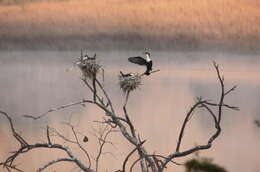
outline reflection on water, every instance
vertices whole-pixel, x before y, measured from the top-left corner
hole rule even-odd
[[[200,153],[205,156],[213,157],[216,162],[222,165],[232,172],[258,172],[260,168],[259,162],[260,154],[256,151],[260,142],[260,128],[256,128],[253,123],[253,119],[260,119],[259,108],[258,104],[260,95],[259,59],[255,56],[228,54],[210,53],[153,52],[155,67],[162,70],[150,77],[144,79],[141,89],[131,94],[128,107],[131,117],[143,139],[147,139],[146,145],[149,151],[166,154],[174,150],[178,133],[185,114],[198,95],[213,100],[218,99],[219,86],[216,78],[216,74],[211,64],[213,57],[221,66],[225,75],[226,86],[230,87],[234,84],[238,85],[238,89],[227,98],[225,102],[241,107],[239,112],[225,110],[223,118],[223,132],[212,148]],[[33,121],[22,118],[22,114],[35,114],[43,112],[51,108],[87,97],[89,93],[79,79],[79,73],[76,69],[66,72],[72,65],[74,58],[78,56],[78,52],[54,52],[30,51],[26,52],[0,52],[0,109],[11,114],[19,131],[24,135],[29,142],[36,141],[41,142],[46,140],[44,133],[46,124],[55,127],[58,131],[63,131],[64,135],[73,137],[71,131],[61,123],[70,121],[79,127],[81,134],[90,136],[90,141],[86,144],[86,148],[91,151],[92,158],[97,154],[95,137],[90,134],[97,125],[91,121],[102,119],[102,112],[98,111],[94,106],[76,107],[51,114],[39,121]],[[117,76],[120,70],[125,72],[132,71],[142,72],[144,68],[127,63],[127,57],[131,55],[139,55],[139,52],[98,52],[99,59],[106,71],[105,85],[119,113],[122,113],[122,103],[124,96],[118,86]],[[204,111],[198,112],[185,134],[183,147],[184,149],[197,143],[205,143],[206,139],[213,131],[212,122]],[[121,140],[121,136],[117,133],[109,138],[115,143],[115,147],[108,144],[106,151],[114,151],[113,155],[105,155],[101,162],[108,171],[119,169],[122,160],[131,148],[129,144]],[[26,171],[30,171],[40,165],[46,163],[50,153],[53,154],[53,158],[64,155],[62,153],[48,150],[48,152],[42,151],[44,156],[38,157],[39,152],[33,152],[18,160],[23,163]],[[8,126],[5,120],[1,118],[0,133],[1,137],[0,148],[0,159],[5,158],[10,150],[14,150],[17,145],[9,135]],[[180,166],[168,167],[168,171],[176,170],[181,172],[185,169]],[[71,165],[67,164],[63,166],[59,166],[58,170],[67,170]],[[84,160],[78,149],[72,150]],[[186,159],[181,159],[177,162],[184,162]]]

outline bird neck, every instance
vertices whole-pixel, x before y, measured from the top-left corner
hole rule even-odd
[[[146,61],[149,62],[151,61],[150,56],[149,54],[146,54]]]

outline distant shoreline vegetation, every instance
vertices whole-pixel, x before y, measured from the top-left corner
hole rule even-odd
[[[239,51],[260,51],[260,15],[259,17],[260,4],[260,0],[217,0],[178,0],[172,1],[160,0],[156,1],[152,0],[100,0],[96,1],[90,0],[0,0],[0,4],[7,3],[23,4],[21,5],[0,5],[0,49],[74,49],[79,49],[83,47],[89,49],[144,49],[147,47],[154,49],[181,49],[185,50],[208,49],[241,50]]]
[[[207,37],[196,38],[189,35],[182,34],[159,38],[157,37],[147,36],[136,33],[129,33],[123,34],[117,33],[119,34],[108,34],[76,35],[58,35],[60,36],[49,34],[51,35],[36,35],[32,37],[20,36],[14,37],[10,36],[4,37],[2,36],[0,40],[0,50],[24,49],[35,50],[40,49],[63,50],[79,50],[82,48],[87,49],[91,49],[95,50],[99,49],[103,50],[108,49],[137,50],[144,49],[148,48],[160,50],[204,50],[213,50],[217,49],[220,50],[248,52],[260,52],[260,40],[252,39],[241,38],[237,39],[236,38],[224,39],[207,39]]]
[[[70,1],[68,0],[0,0],[0,5],[19,5],[29,3],[40,2],[44,2],[59,1]]]

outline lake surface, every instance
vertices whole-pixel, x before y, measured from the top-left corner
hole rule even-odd
[[[229,95],[225,100],[227,104],[238,106],[241,111],[223,110],[222,133],[214,144],[212,149],[200,152],[201,156],[213,158],[215,162],[226,168],[229,172],[260,172],[259,162],[260,156],[259,148],[260,142],[260,129],[254,123],[255,118],[260,120],[260,109],[259,105],[260,99],[260,55],[255,55],[213,52],[152,52],[152,57],[154,61],[154,69],[160,69],[160,71],[144,79],[142,87],[131,94],[128,106],[129,113],[141,137],[147,140],[146,145],[150,153],[156,152],[166,155],[175,150],[176,142],[181,125],[186,113],[199,96],[216,102],[220,90],[217,76],[212,64],[213,59],[220,64],[221,73],[225,76],[226,89],[230,88],[234,85],[238,86],[237,90]],[[96,155],[97,151],[96,146],[97,142],[93,134],[99,127],[95,120],[102,120],[102,112],[93,106],[76,106],[69,109],[52,113],[38,121],[22,118],[23,114],[39,114],[51,108],[92,96],[79,78],[80,74],[76,68],[69,70],[81,52],[74,51],[16,51],[12,52],[2,51],[0,55],[0,109],[9,113],[12,117],[18,131],[30,142],[46,142],[45,129],[47,124],[53,127],[68,137],[73,137],[71,131],[63,122],[70,122],[77,126],[77,131],[80,131],[80,136],[86,135],[91,139],[85,146],[90,152],[93,159]],[[124,72],[143,72],[143,67],[128,63],[126,59],[130,56],[141,55],[141,52],[127,51],[115,51],[105,52],[97,52],[98,60],[105,70],[105,86],[119,114],[122,113],[122,108],[124,96],[118,85],[118,76],[120,69]],[[207,139],[214,130],[213,123],[204,111],[197,111],[185,133],[184,142],[182,149],[188,148],[193,145],[205,143]],[[107,171],[118,170],[121,166],[122,160],[133,147],[123,140],[119,133],[115,133],[109,138],[115,145],[107,145],[105,152],[113,152],[113,154],[105,154],[101,160],[101,171]],[[53,153],[53,158],[64,155],[57,151],[47,150],[33,152],[18,160],[25,171],[34,171],[35,168],[48,162],[48,157]],[[1,137],[0,146],[0,161],[18,146],[9,133],[8,125],[5,118],[0,118],[0,133]],[[184,172],[183,166],[168,166],[168,171]],[[53,166],[60,171],[74,168],[70,164]],[[74,144],[73,151],[84,161],[85,159]],[[188,158],[195,157],[193,155],[175,160],[181,164]],[[56,141],[61,141],[56,137],[52,137]]]

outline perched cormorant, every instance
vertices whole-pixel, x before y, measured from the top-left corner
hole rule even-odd
[[[145,52],[146,58],[140,57],[141,56],[133,57],[129,57],[128,60],[132,63],[138,64],[141,65],[145,65],[147,69],[146,70],[144,74],[146,75],[150,75],[150,74],[152,70],[152,66],[153,64],[151,59],[150,58],[150,54],[149,52]]]
[[[128,73],[124,74],[121,70],[120,72],[121,76],[123,77],[127,77],[134,76],[134,74],[132,73]]]
[[[95,53],[93,57],[91,57],[86,54],[87,55],[81,55],[81,57],[76,58],[82,61],[89,60],[95,60],[96,59],[96,55]]]

